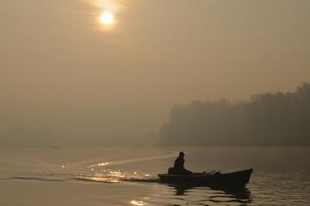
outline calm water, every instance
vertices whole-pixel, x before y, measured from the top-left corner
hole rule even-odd
[[[309,162],[310,148],[257,148],[221,147],[173,148],[142,147],[138,148],[130,147],[117,147],[113,148],[92,148],[30,149],[0,149],[0,205],[10,206],[21,205],[65,205],[69,206],[86,205],[132,205],[154,205],[181,206],[222,205],[310,205],[310,166]],[[157,173],[165,173],[168,167],[172,165],[180,149],[186,153],[186,167],[191,170],[200,171],[220,170],[225,172],[250,168],[254,170],[250,183],[245,189],[236,191],[228,190],[218,190],[206,187],[188,188],[182,188],[159,183]]]

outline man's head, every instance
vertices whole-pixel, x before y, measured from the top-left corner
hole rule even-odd
[[[185,153],[181,151],[179,154],[179,156],[184,157]]]

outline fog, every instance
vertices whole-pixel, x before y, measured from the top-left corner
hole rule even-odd
[[[310,146],[310,130],[309,126],[310,116],[310,83],[304,83],[298,87],[295,92],[290,92],[264,93],[255,95],[248,101],[232,103],[224,99],[215,101],[194,101],[187,105],[175,105],[172,110],[168,122],[161,127],[161,139],[160,143],[163,145],[195,145],[224,146],[306,146]]]
[[[293,92],[298,84],[310,81],[310,17],[309,13],[310,1],[272,0],[234,1],[218,0],[108,0],[97,1],[87,0],[55,0],[51,1],[33,0],[0,0],[0,129],[2,136],[6,137],[34,133],[38,136],[44,136],[50,140],[61,139],[47,143],[53,145],[63,141],[68,142],[78,140],[83,144],[96,138],[104,142],[118,142],[122,140],[134,144],[142,142],[157,142],[162,124],[168,121],[171,108],[176,104],[188,104],[194,100],[206,101],[224,98],[233,102],[247,100],[254,94],[265,92]],[[108,26],[100,25],[98,18],[103,11],[108,9],[113,12],[116,24]]]

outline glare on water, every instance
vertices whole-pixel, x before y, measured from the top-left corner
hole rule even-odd
[[[307,163],[310,150],[299,148],[209,148],[181,148],[187,152],[186,163],[186,168],[196,171],[215,169],[220,169],[224,172],[253,167],[254,172],[249,184],[246,188],[238,190],[204,187],[192,187],[184,185],[179,186],[159,184],[157,174],[166,171],[167,167],[171,166],[179,150],[174,148],[123,148],[103,149],[62,149],[58,151],[34,149],[25,150],[0,150],[0,199],[0,203],[12,203],[16,200],[7,195],[13,192],[24,197],[23,201],[46,201],[47,196],[29,194],[28,196],[22,195],[26,192],[34,192],[40,194],[41,190],[53,187],[51,194],[57,200],[60,196],[64,202],[73,196],[79,204],[72,200],[72,205],[87,205],[91,199],[94,204],[106,202],[101,205],[131,205],[135,206],[154,205],[160,206],[165,205],[227,205],[231,206],[244,205],[252,206],[265,205],[292,205],[301,206],[306,205],[310,200],[310,168]],[[27,188],[16,191],[16,184],[20,188]],[[75,193],[67,195],[68,190]]]

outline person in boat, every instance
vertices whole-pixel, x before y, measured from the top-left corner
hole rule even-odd
[[[180,152],[178,157],[175,161],[174,163],[174,167],[173,168],[169,168],[168,173],[168,174],[183,175],[190,175],[193,173],[190,171],[185,169],[184,165],[185,161],[184,157],[185,155],[185,153],[184,152]]]

